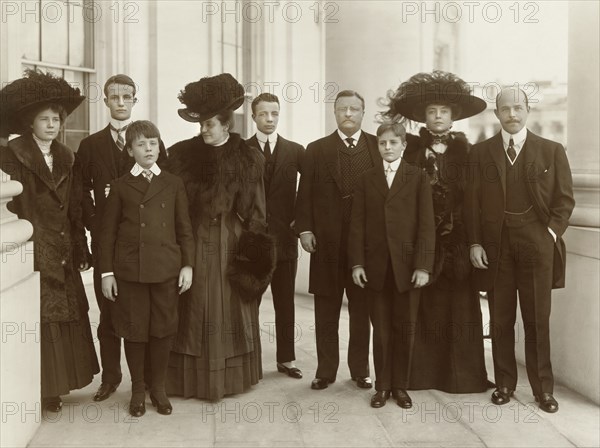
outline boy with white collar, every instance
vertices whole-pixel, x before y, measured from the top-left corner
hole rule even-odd
[[[165,382],[172,339],[177,329],[178,295],[188,290],[191,285],[195,254],[195,244],[189,215],[187,198],[182,179],[162,170],[156,163],[159,154],[160,136],[157,128],[150,121],[137,121],[129,124],[125,148],[136,161],[130,172],[112,182],[102,222],[99,268],[102,275],[102,293],[111,303],[112,322],[117,336],[125,338],[125,353],[132,380],[132,394],[129,409],[131,415],[138,417],[145,414],[144,360],[149,354],[152,374],[150,396],[152,403],[162,415],[169,415],[173,410],[165,392]],[[147,343],[150,351],[145,355]]]

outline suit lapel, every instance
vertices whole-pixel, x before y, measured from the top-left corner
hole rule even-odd
[[[399,167],[398,171],[397,171],[387,196],[386,201],[390,200],[393,197],[407,184],[413,174],[422,169],[416,165],[411,164],[402,159]],[[384,183],[387,188],[387,181],[383,175]],[[383,172],[383,167],[381,169]]]
[[[338,151],[338,147],[341,141],[336,131],[327,138],[323,148],[323,156],[326,166],[338,187],[338,188],[342,192],[341,172]]]
[[[130,173],[129,173],[125,182],[128,186],[134,189],[140,193],[144,196],[149,188],[145,179],[142,175],[134,176]]]
[[[497,169],[498,174],[500,178],[501,183],[505,198],[506,194],[506,177],[505,173],[506,169],[506,156],[503,144],[501,133],[498,133],[490,142],[489,151],[492,158]]]
[[[63,145],[57,142],[53,142],[52,146],[53,162],[53,168],[52,175],[56,188],[69,176],[74,162],[74,156],[70,149]]]
[[[537,140],[535,135],[534,135],[528,131],[527,134],[526,139],[522,148],[524,158],[523,161],[525,164],[524,168],[527,170],[528,179],[534,178],[536,176],[535,169],[535,160],[539,150],[539,140]]]
[[[165,188],[168,184],[165,179],[165,175],[161,172],[161,174],[157,176],[155,175],[153,176],[149,186],[142,201],[143,202],[147,202],[153,197]],[[144,182],[147,182],[143,176],[141,177]]]
[[[114,157],[113,145],[114,143],[110,130],[110,126],[105,127],[99,137],[99,145],[96,149],[98,152],[100,157],[104,162],[105,169],[110,170],[110,179],[115,179],[119,177],[118,166],[118,161]]]
[[[383,164],[378,164],[380,165],[376,166],[370,177],[373,184],[376,190],[385,198],[388,194],[390,190],[389,190],[386,179],[385,173],[383,169]]]
[[[271,190],[277,178],[278,171],[284,166],[286,166],[290,154],[288,150],[287,141],[279,135],[277,141],[276,145],[274,148],[273,155],[275,158],[275,163],[271,179],[270,188]]]

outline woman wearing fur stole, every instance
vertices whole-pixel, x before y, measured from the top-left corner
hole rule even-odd
[[[41,397],[44,410],[58,413],[62,407],[61,396],[89,385],[99,369],[88,316],[88,303],[80,273],[88,269],[90,256],[87,247],[81,212],[82,186],[73,151],[58,141],[58,136],[67,116],[73,112],[85,98],[78,89],[72,88],[64,79],[28,69],[26,76],[5,86],[0,93],[0,138],[5,138],[12,134],[20,134],[20,137],[10,140],[6,147],[0,147],[0,169],[22,184],[24,190],[6,206],[21,219],[27,220],[33,225],[34,269],[40,273],[40,317]]]
[[[233,125],[233,111],[243,104],[245,89],[228,73],[212,77],[207,77],[187,85],[178,98],[187,107],[179,110],[179,115],[187,121],[200,123],[201,135],[177,143],[168,150],[169,156],[166,168],[183,179],[189,200],[190,214],[196,242],[196,265],[191,289],[180,297],[178,331],[170,357],[167,393],[181,396],[217,400],[226,395],[244,392],[262,378],[261,351],[257,299],[267,287],[275,265],[271,241],[266,234],[266,217],[263,178],[263,156],[259,151],[246,145],[239,134],[229,132]]]
[[[425,123],[418,136],[407,133],[407,146],[402,159],[420,165],[428,174],[432,188],[436,231],[436,258],[431,283],[422,289],[411,369],[409,390],[436,389],[451,393],[471,393],[485,391],[488,386],[484,357],[482,321],[478,291],[473,290],[470,280],[471,266],[465,231],[461,216],[464,190],[467,173],[467,159],[470,146],[463,132],[450,132],[453,122],[475,115],[487,108],[484,101],[472,95],[468,84],[451,72],[417,73],[389,95],[389,109],[385,114],[387,118],[415,121]]]

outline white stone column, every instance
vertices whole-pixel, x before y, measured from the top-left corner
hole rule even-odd
[[[2,375],[0,376],[2,401],[1,446],[25,447],[39,426],[41,420],[40,339],[40,288],[39,273],[33,271],[33,243],[28,241],[34,230],[28,221],[19,219],[7,209],[6,205],[15,196],[21,193],[23,185],[10,179],[4,172],[0,171],[1,188],[0,193],[0,254],[2,258],[0,268],[0,303],[2,338],[0,347]]]
[[[569,2],[568,65],[568,157],[573,172],[576,206],[564,238],[567,246],[567,269],[566,288],[553,292],[551,324],[552,363],[556,381],[577,391],[595,402],[600,404],[600,380],[598,342],[600,335],[599,277],[600,267],[600,146],[598,129],[600,121],[598,98],[600,93],[599,84],[599,43],[597,37],[599,26],[599,2]]]

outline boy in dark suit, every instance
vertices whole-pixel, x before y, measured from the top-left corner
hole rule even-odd
[[[132,108],[137,103],[135,82],[128,76],[121,73],[110,77],[104,85],[104,102],[111,115],[109,124],[103,129],[83,139],[77,152],[77,158],[81,167],[83,188],[82,211],[84,224],[91,234],[94,269],[94,289],[100,313],[98,332],[102,370],[101,384],[94,396],[94,401],[103,401],[113,393],[121,382],[121,369],[120,364],[121,342],[113,329],[109,303],[102,294],[100,270],[98,268],[98,244],[101,231],[101,224],[108,193],[108,186],[112,180],[122,176],[130,170],[135,161],[123,150],[128,126],[131,122]]]
[[[420,168],[400,159],[406,145],[406,129],[399,123],[381,125],[377,130],[378,144],[383,161],[364,173],[355,189],[348,243],[348,257],[354,283],[361,288],[366,288],[373,328],[373,352],[376,378],[375,385],[376,393],[371,400],[371,407],[378,408],[384,406],[391,393],[402,408],[411,408],[412,402],[406,391],[410,369],[411,349],[419,295],[415,288],[420,288],[428,283],[434,260],[435,231],[433,207],[430,186],[425,174]]]
[[[271,288],[275,313],[275,323],[277,354],[277,370],[293,378],[302,378],[302,372],[295,365],[294,337],[295,333],[295,319],[294,300],[298,253],[298,239],[293,230],[297,179],[304,150],[302,146],[286,139],[277,133],[280,106],[278,97],[269,93],[262,93],[252,101],[252,117],[257,126],[257,133],[247,140],[248,144],[261,150],[265,157],[265,167],[264,178],[267,214],[268,232],[276,238],[277,265],[272,277]]]
[[[182,179],[161,170],[157,164],[160,136],[157,128],[150,121],[138,121],[129,125],[126,141],[126,149],[136,162],[129,173],[112,182],[103,217],[99,265],[102,276],[102,292],[111,303],[112,322],[117,335],[125,339],[125,352],[132,381],[132,393],[129,410],[132,416],[140,416],[145,414],[144,367],[145,350],[148,343],[152,376],[150,398],[160,414],[169,415],[173,410],[165,392],[165,381],[172,338],[177,328],[177,296],[191,287],[195,253],[195,245],[188,210],[187,199]]]

